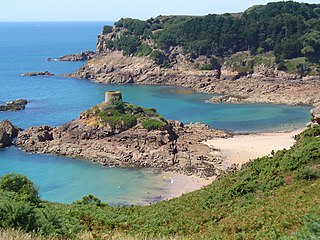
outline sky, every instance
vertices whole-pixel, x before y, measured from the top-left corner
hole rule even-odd
[[[122,17],[129,17],[142,19],[146,19],[160,15],[203,15],[211,13],[241,12],[254,5],[261,4],[265,4],[272,1],[256,0],[159,0],[155,1],[149,0],[122,0],[118,1],[96,0],[8,0],[0,0],[0,6],[1,12],[0,17],[0,21],[89,21],[115,21]],[[320,3],[320,0],[306,0],[303,2],[312,3]]]

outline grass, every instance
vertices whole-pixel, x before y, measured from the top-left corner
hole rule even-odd
[[[38,220],[39,235],[42,229],[49,229],[47,224],[52,227],[51,231],[59,236],[66,236],[72,238],[80,239],[84,236],[91,236],[95,239],[153,239],[304,239],[300,235],[320,237],[316,231],[310,231],[320,224],[316,220],[320,218],[320,181],[319,177],[320,167],[320,126],[309,129],[296,137],[297,142],[292,149],[279,151],[271,157],[263,157],[244,165],[240,171],[232,171],[220,177],[210,185],[202,189],[171,200],[162,202],[148,206],[114,207],[103,204],[63,204],[43,202],[34,208],[37,214],[47,210],[54,215],[50,219],[59,219],[58,223],[52,226],[48,221]],[[310,224],[304,220],[309,216],[313,216]],[[61,228],[61,222],[65,228],[60,232],[53,227]],[[11,201],[1,197],[0,202]]]

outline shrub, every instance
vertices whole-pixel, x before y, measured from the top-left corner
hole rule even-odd
[[[142,122],[142,124],[143,128],[147,129],[149,131],[163,128],[165,125],[165,123],[158,120],[153,119],[149,119]]]
[[[107,34],[112,32],[112,26],[105,25],[103,28],[103,29],[102,33],[105,34]]]
[[[300,180],[313,180],[319,178],[319,174],[318,171],[309,167],[304,167],[306,168],[300,169],[298,170],[295,175],[295,179]]]
[[[74,202],[74,204],[87,205],[92,205],[101,206],[101,200],[95,196],[91,194],[90,194],[86,196],[83,196],[81,200],[78,200]]]
[[[155,61],[158,65],[163,64],[166,59],[166,56],[161,52],[157,50],[155,50],[151,52],[149,56],[151,59]]]
[[[144,44],[142,44],[142,45],[138,47],[137,54],[137,56],[145,56],[149,55],[152,51],[152,50],[148,45]]]
[[[12,196],[14,200],[22,201],[26,201],[31,203],[36,204],[40,202],[40,200],[37,189],[33,182],[32,182],[26,177],[22,175],[13,173],[10,173],[0,178],[0,191],[4,192],[8,192]]]
[[[17,202],[13,201],[11,202],[5,202],[0,205],[0,227],[5,228],[11,228],[21,230],[28,232],[30,232],[36,230],[37,226],[37,218],[33,206],[26,202]]]
[[[313,240],[320,239],[320,220],[319,216],[306,215],[304,218],[305,225],[303,229],[301,229],[301,231],[296,234],[297,239],[302,240],[310,240],[315,239]]]

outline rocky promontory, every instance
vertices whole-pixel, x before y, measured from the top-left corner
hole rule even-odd
[[[17,137],[18,133],[21,129],[18,128],[14,126],[11,122],[7,120],[2,120],[4,121],[0,122],[0,148],[3,148],[11,145],[14,138]]]
[[[5,103],[7,104],[1,105],[0,106],[0,111],[15,111],[24,110],[26,105],[29,102],[25,99],[17,99],[12,101]]]
[[[70,76],[81,79],[88,79],[96,82],[116,84],[170,85],[188,87],[200,92],[220,94],[221,98],[210,100],[214,102],[241,103],[268,103],[298,105],[302,104],[309,105],[320,101],[320,85],[319,64],[303,57],[301,51],[297,50],[297,58],[280,59],[275,50],[271,48],[268,50],[261,48],[257,51],[248,50],[249,46],[239,47],[246,42],[237,41],[238,38],[227,37],[228,41],[222,41],[218,44],[208,44],[210,42],[220,41],[215,34],[207,34],[207,28],[194,29],[191,23],[198,20],[198,24],[209,24],[210,29],[216,27],[218,32],[225,34],[223,27],[217,26],[212,26],[206,21],[199,20],[209,18],[215,19],[220,17],[210,15],[198,18],[174,16],[161,16],[144,21],[133,19],[121,19],[112,26],[105,26],[103,32],[99,35],[95,55],[77,71]],[[174,34],[182,34],[183,38],[190,37],[191,39],[179,42]],[[230,40],[234,44],[225,49],[220,49],[219,44],[223,45]],[[179,22],[186,27],[179,31],[175,31]],[[237,21],[241,19],[230,15],[230,19]],[[238,50],[231,50],[235,45],[239,45]],[[196,31],[200,31],[201,35],[197,36]],[[233,32],[239,29],[232,29]]]
[[[214,176],[219,172],[218,167],[221,161],[214,153],[215,150],[201,143],[206,140],[216,137],[226,137],[231,135],[223,131],[212,129],[206,125],[198,123],[185,125],[177,121],[167,121],[156,112],[155,109],[148,109],[136,106],[120,101],[111,102],[106,101],[82,113],[78,119],[71,121],[60,127],[52,127],[48,126],[32,127],[25,131],[19,133],[17,145],[29,152],[46,153],[86,159],[103,164],[108,165],[138,167],[151,167],[155,169],[173,171],[189,174],[195,174],[204,177]]]

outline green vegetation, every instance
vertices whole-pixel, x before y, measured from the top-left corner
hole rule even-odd
[[[165,125],[165,123],[161,121],[153,119],[150,119],[146,120],[142,122],[142,126],[149,131],[163,128]]]
[[[166,119],[159,115],[154,108],[145,108],[131,104],[120,101],[114,101],[109,104],[101,104],[90,109],[83,113],[88,120],[92,125],[92,118],[94,123],[98,126],[100,122],[105,125],[109,125],[113,130],[120,130],[122,131],[130,128],[140,123],[141,123],[144,128],[151,130],[158,129],[164,127],[167,123]]]
[[[114,207],[104,204],[98,199],[92,195],[86,196],[81,200],[70,205],[46,202],[41,202],[35,205],[31,202],[10,198],[12,192],[17,193],[16,189],[12,188],[2,189],[0,201],[0,226],[4,229],[19,229],[24,232],[32,232],[42,236],[74,238],[78,239],[85,236],[97,239],[102,238],[133,239],[318,239],[320,235],[319,229],[320,223],[320,174],[320,125],[309,129],[296,136],[297,142],[291,150],[281,150],[270,156],[260,158],[245,165],[238,171],[231,171],[220,177],[210,185],[198,191],[186,194],[179,198],[161,202],[150,206]],[[128,105],[129,111],[145,114],[139,107]],[[6,182],[8,177],[4,176],[0,181],[1,185]],[[20,175],[10,174],[11,178],[20,179]],[[149,109],[149,113],[155,112]],[[24,184],[29,185],[29,181]]]
[[[194,58],[203,55],[210,57],[216,57],[220,59],[227,58],[238,52],[246,51],[250,50],[251,55],[267,53],[271,52],[275,58],[274,60],[277,64],[287,59],[291,59],[303,57],[312,65],[319,66],[320,38],[320,16],[319,14],[320,4],[310,4],[287,1],[285,2],[277,2],[254,6],[248,9],[244,13],[238,14],[225,14],[221,15],[211,14],[202,17],[170,16],[160,16],[143,21],[135,19],[120,19],[114,26],[125,30],[121,38],[108,42],[108,47],[112,49],[124,50],[124,54],[128,55],[133,54],[140,56],[146,56],[151,53],[150,57],[155,60],[160,66],[166,60],[165,66],[170,66],[166,54],[170,48],[177,46],[181,46],[185,53],[189,53]],[[153,51],[142,51],[139,47],[144,40],[149,40],[153,43],[149,46]],[[217,68],[207,65],[203,67],[204,71]],[[289,71],[295,73],[300,73],[299,67]],[[316,74],[319,72],[309,71],[308,74]],[[158,54],[163,52],[164,56]]]

